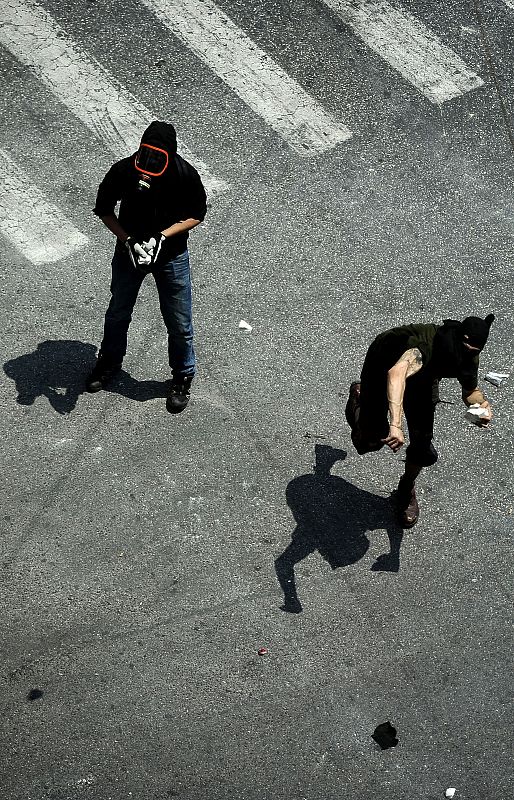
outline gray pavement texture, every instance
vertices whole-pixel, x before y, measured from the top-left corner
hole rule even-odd
[[[480,369],[513,372],[513,159],[470,2],[404,2],[486,80],[483,87],[437,108],[350,33],[320,1],[219,2],[222,8],[330,111],[351,123],[354,138],[322,156],[301,159],[136,2],[45,1],[45,8],[131,91],[168,120],[232,190],[212,203],[206,222],[191,236],[198,371],[190,407],[179,417],[166,414],[166,338],[151,280],[146,281],[135,311],[124,372],[106,393],[84,395],[83,380],[94,360],[107,300],[112,239],[90,213],[98,183],[113,159],[34,77],[4,52],[0,136],[11,153],[91,240],[91,246],[63,262],[35,267],[2,241],[2,454],[1,621],[2,798],[7,800],[238,799],[353,800],[434,800],[454,785],[457,800],[507,800],[512,797],[509,652],[514,383],[485,388],[496,413],[490,430],[478,430],[465,421],[457,382],[444,382],[436,434],[440,462],[420,475],[421,519],[402,539],[387,501],[402,470],[402,455],[383,452],[360,458],[353,449],[343,414],[344,397],[375,334],[396,324],[494,312],[497,317]],[[514,15],[503,2],[482,2],[500,82],[512,111]],[[302,613],[285,613],[273,561],[284,552],[295,572]],[[370,737],[377,725],[389,719],[398,731],[399,746],[382,752]],[[237,330],[242,317],[254,327],[252,333]]]

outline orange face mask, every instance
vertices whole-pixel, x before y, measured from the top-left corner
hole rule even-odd
[[[142,143],[136,155],[134,164],[136,169],[145,175],[152,177],[159,177],[164,173],[168,166],[168,153],[164,150],[155,146]]]

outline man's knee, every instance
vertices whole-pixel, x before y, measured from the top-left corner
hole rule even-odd
[[[105,317],[106,321],[113,323],[123,323],[130,324],[132,317],[132,308],[120,307],[113,306],[115,307],[109,307],[106,313]]]
[[[438,454],[430,437],[421,437],[411,436],[411,440],[409,445],[406,450],[407,459],[412,463],[425,467],[431,466],[437,462],[438,458]]]
[[[170,338],[183,341],[192,341],[193,337],[193,328],[190,320],[184,319],[183,320],[177,319],[171,319],[164,317],[164,321]]]

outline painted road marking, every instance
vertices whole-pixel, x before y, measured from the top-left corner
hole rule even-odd
[[[73,225],[54,204],[49,201],[43,192],[24,175],[14,160],[4,151],[0,149],[0,232],[29,260],[36,265],[55,262],[68,256],[86,245],[89,239],[78,230]]]
[[[201,60],[298,153],[307,156],[325,152],[351,137],[351,132],[345,125],[338,121],[318,103],[268,55],[262,50],[210,0],[140,0],[148,9]]]
[[[105,70],[96,60],[82,52],[52,17],[38,4],[32,0],[4,0],[0,7],[0,43],[22,63],[31,69],[37,78],[85,125],[99,138],[106,143],[113,154],[118,158],[126,156],[137,149],[143,129],[156,117]],[[179,147],[181,154],[197,168],[211,196],[229,188],[225,182],[211,175],[206,165],[181,143]]]
[[[426,96],[433,104],[440,104],[483,85],[483,80],[466,65],[450,48],[445,45],[414,16],[392,5],[385,0],[324,0],[325,4],[333,10],[364,42],[370,48]]]

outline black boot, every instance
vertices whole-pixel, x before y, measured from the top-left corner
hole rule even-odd
[[[166,402],[166,407],[169,413],[179,413],[185,409],[190,399],[190,389],[193,378],[193,376],[182,376],[184,377],[173,379],[173,380],[170,392]]]
[[[105,386],[121,369],[121,363],[114,363],[103,356],[100,355],[97,360],[96,364],[86,382],[86,387],[89,392],[93,393],[102,390]]]

